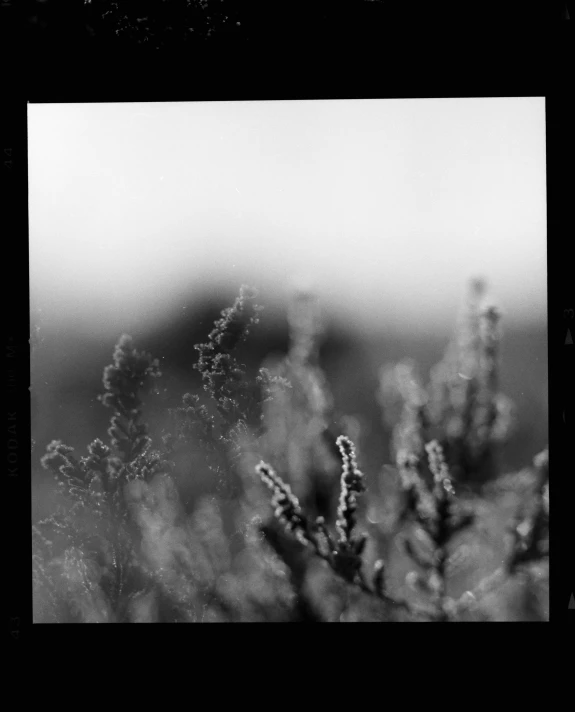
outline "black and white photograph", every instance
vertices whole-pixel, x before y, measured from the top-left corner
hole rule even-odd
[[[549,621],[549,479],[546,104],[544,96],[322,99],[29,103],[27,110],[30,305],[33,623],[476,622]],[[205,3],[196,4],[204,33],[225,31],[236,15],[205,17]],[[124,31],[145,34],[147,26],[138,20]]]

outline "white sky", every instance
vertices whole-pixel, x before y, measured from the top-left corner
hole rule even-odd
[[[113,329],[122,328],[122,320],[155,315],[182,299],[184,291],[208,288],[229,279],[233,289],[245,280],[260,286],[267,300],[284,291],[294,274],[308,274],[331,307],[364,322],[451,322],[468,276],[485,275],[500,306],[511,319],[546,319],[546,228],[545,107],[543,98],[491,99],[449,99],[79,104],[28,105],[31,309],[41,308],[45,318],[97,320]]]

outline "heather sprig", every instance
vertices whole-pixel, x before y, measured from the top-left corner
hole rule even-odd
[[[105,368],[103,379],[105,393],[97,397],[104,405],[115,409],[108,432],[113,447],[119,452],[120,456],[115,455],[110,447],[97,438],[88,445],[88,456],[77,460],[73,455],[73,449],[56,439],[47,446],[47,452],[41,459],[42,466],[54,473],[61,487],[79,502],[86,502],[89,497],[99,501],[108,494],[117,505],[118,486],[123,472],[128,480],[130,476],[141,476],[139,468],[147,466],[150,471],[155,454],[148,453],[151,440],[147,434],[147,426],[140,422],[143,405],[138,391],[150,387],[152,380],[160,376],[157,360],[153,360],[149,354],[136,350],[131,337],[124,333],[117,342],[113,357],[115,362]]]
[[[97,437],[93,442],[89,444],[87,448],[89,453],[88,457],[82,458],[82,462],[86,469],[97,472],[104,477],[108,474],[108,459],[111,453],[110,448],[106,445]]]
[[[338,534],[337,549],[335,557],[335,568],[346,580],[353,582],[362,565],[361,557],[367,540],[365,535],[356,535],[354,531],[357,523],[356,513],[358,496],[365,491],[364,475],[359,469],[357,464],[355,446],[347,436],[341,435],[335,440],[342,457],[342,470],[339,503],[337,511],[336,530]]]
[[[356,522],[357,498],[365,489],[364,476],[357,466],[355,447],[351,440],[347,436],[340,435],[337,439],[336,443],[340,451],[343,463],[343,469],[341,479],[341,490],[337,514],[336,529],[338,533],[340,546],[345,547],[352,545],[353,532]]]
[[[272,504],[276,518],[284,525],[287,531],[291,533],[305,546],[313,544],[309,534],[310,526],[300,506],[298,498],[292,492],[290,486],[279,477],[271,466],[262,461],[256,467],[256,472],[272,492]]]
[[[198,362],[192,367],[200,372],[204,389],[212,401],[203,404],[198,394],[186,393],[182,399],[182,405],[169,410],[175,435],[164,434],[164,447],[168,455],[179,444],[187,442],[199,445],[205,456],[207,466],[215,476],[219,488],[225,480],[227,470],[234,469],[239,456],[245,434],[249,408],[250,387],[245,378],[245,366],[236,359],[234,351],[247,337],[252,326],[257,324],[262,307],[256,304],[257,290],[243,284],[233,305],[221,311],[221,316],[215,323],[206,343],[199,344],[194,347],[199,353]],[[218,411],[216,416],[211,409],[212,405]]]
[[[373,585],[369,585],[362,572],[362,555],[367,539],[366,535],[353,536],[356,523],[357,496],[364,491],[363,475],[357,466],[355,446],[347,436],[338,436],[337,443],[342,459],[342,471],[340,500],[337,523],[338,539],[334,540],[327,528],[323,517],[319,517],[312,523],[304,513],[296,496],[292,493],[291,489],[275,472],[270,466],[261,461],[256,467],[256,471],[273,493],[272,505],[276,508],[274,514],[288,532],[292,533],[304,546],[313,548],[315,554],[327,562],[333,571],[348,583],[356,586],[364,592],[377,598],[393,608],[402,608],[414,614],[428,613],[403,601],[394,598],[387,593],[383,562],[377,562],[373,574]]]
[[[73,505],[60,515],[55,515],[39,523],[42,529],[57,532],[64,547],[61,575],[66,576],[71,569],[74,576],[82,576],[89,589],[105,595],[116,620],[122,620],[126,613],[123,593],[126,583],[137,574],[132,561],[133,542],[126,526],[128,511],[124,497],[123,486],[133,478],[150,479],[159,468],[169,472],[171,464],[150,448],[151,440],[148,436],[146,425],[141,423],[142,407],[139,391],[149,387],[153,379],[161,375],[156,361],[149,354],[135,350],[131,336],[123,334],[116,345],[113,364],[105,367],[103,381],[106,392],[98,399],[106,406],[114,409],[108,434],[117,453],[99,439],[93,440],[88,446],[88,455],[77,460],[72,453],[73,449],[56,440],[49,444],[47,452],[41,459],[42,466],[54,473],[60,486],[73,500]],[[101,570],[98,584],[91,577]],[[73,589],[69,587],[68,594],[74,596]]]
[[[42,457],[40,461],[43,468],[51,470],[58,482],[59,486],[72,494],[79,494],[85,491],[87,484],[84,478],[84,471],[81,465],[76,459],[73,454],[75,448],[65,445],[61,440],[53,440],[48,444],[46,454]]]
[[[149,354],[136,350],[131,336],[123,334],[116,345],[113,357],[115,362],[105,368],[103,381],[106,392],[97,398],[106,406],[113,408],[114,414],[111,419],[111,426],[108,430],[112,444],[121,454],[124,463],[129,463],[149,446],[150,442],[146,425],[140,422],[143,406],[138,392],[151,386],[152,379],[157,378],[161,375],[157,360],[153,360]]]
[[[247,387],[243,379],[245,375],[244,368],[232,354],[233,350],[247,338],[251,327],[259,322],[259,317],[262,307],[256,304],[257,290],[242,284],[239,294],[232,306],[222,310],[220,319],[215,322],[214,328],[208,336],[208,342],[194,346],[199,353],[199,360],[193,367],[201,373],[205,389],[215,401],[218,412],[226,422],[235,422],[240,416],[240,397]]]
[[[455,494],[450,474],[443,455],[443,450],[437,441],[432,441],[426,445],[430,469],[434,477],[434,484],[433,495],[435,503],[436,516],[433,527],[428,527],[428,532],[431,536],[435,549],[434,566],[427,581],[435,583],[432,589],[436,595],[437,604],[443,618],[447,619],[443,611],[445,601],[446,581],[445,570],[449,553],[447,549],[447,544],[455,533],[455,529],[452,525],[452,507]]]
[[[165,433],[163,437],[164,449],[167,458],[171,458],[181,444],[192,443],[194,449],[199,448],[205,459],[205,463],[216,479],[219,487],[225,476],[225,469],[229,459],[229,454],[228,450],[234,443],[220,434],[216,422],[216,418],[211,414],[207,405],[202,403],[200,398],[197,394],[187,393],[182,396],[182,405],[168,410],[172,423],[173,433]],[[229,430],[230,434],[235,429],[231,425]]]
[[[72,499],[75,506],[87,506],[91,504],[97,509],[102,505],[108,492],[112,493],[113,471],[108,462],[110,451],[100,440],[96,439],[88,445],[89,457],[83,457],[79,460],[72,454],[74,449],[57,440],[52,441],[47,447],[47,452],[41,459],[42,468],[52,471],[58,484],[59,489]]]
[[[270,368],[260,372],[260,382],[264,394],[261,445],[265,456],[273,456],[275,463],[288,473],[289,480],[299,488],[300,497],[307,510],[318,516],[332,517],[333,501],[337,495],[340,460],[334,437],[327,434],[334,417],[334,404],[325,375],[319,364],[319,350],[323,329],[317,295],[309,290],[299,289],[292,294],[288,305],[289,349],[287,355],[277,363],[270,362]]]
[[[340,500],[337,523],[338,541],[334,542],[327,528],[323,517],[317,517],[313,525],[304,513],[298,499],[293,493],[290,486],[279,477],[271,466],[262,461],[256,467],[256,472],[273,493],[272,504],[275,508],[275,516],[303,545],[312,545],[317,554],[329,561],[331,565],[341,573],[344,559],[347,565],[351,557],[360,564],[353,568],[358,569],[361,562],[361,554],[366,541],[364,536],[354,537],[353,533],[356,522],[357,496],[364,490],[363,475],[357,465],[354,444],[345,436],[340,436],[337,441],[343,461]]]

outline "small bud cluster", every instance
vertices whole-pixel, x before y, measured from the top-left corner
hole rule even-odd
[[[262,461],[256,467],[256,471],[264,482],[273,493],[272,501],[272,505],[275,509],[274,514],[287,530],[296,536],[296,537],[304,546],[312,543],[309,537],[309,525],[301,509],[298,499],[292,492],[290,486],[283,481],[275,472],[271,466]]]
[[[44,468],[52,471],[60,488],[78,504],[86,505],[90,501],[96,507],[101,504],[106,494],[114,495],[117,470],[117,463],[115,458],[111,457],[111,451],[101,440],[95,439],[88,447],[89,457],[83,457],[78,460],[74,457],[72,448],[57,440],[52,441],[47,448],[47,452],[41,459],[41,463]]]
[[[367,539],[365,535],[353,535],[356,524],[357,496],[364,491],[363,475],[357,466],[355,448],[351,440],[346,436],[339,436],[336,442],[343,461],[343,468],[341,480],[341,489],[336,526],[338,533],[338,540],[334,542],[325,524],[324,518],[319,516],[312,525],[303,513],[298,500],[289,487],[274,471],[269,465],[262,462],[255,468],[261,478],[274,494],[272,502],[275,508],[275,516],[304,544],[313,546],[315,553],[327,561],[335,572],[350,583],[357,583],[362,561],[362,556]]]
[[[336,442],[340,451],[343,462],[343,469],[341,479],[341,488],[336,526],[339,536],[339,544],[351,544],[353,531],[356,524],[357,496],[365,490],[363,473],[359,469],[357,465],[355,448],[352,442],[348,437],[342,435],[337,438]]]
[[[88,446],[89,457],[82,459],[83,464],[89,469],[104,473],[106,472],[107,460],[111,452],[110,448],[97,438],[91,443]]]
[[[425,447],[428,457],[430,469],[434,477],[434,481],[436,486],[436,493],[435,495],[437,500],[454,496],[454,491],[449,470],[445,461],[443,450],[438,441],[434,440],[427,444]]]
[[[47,447],[47,452],[41,459],[41,463],[44,469],[48,469],[52,471],[58,481],[60,487],[65,489],[69,492],[75,489],[83,489],[86,487],[81,466],[73,455],[74,448],[66,445],[59,440],[53,440]]]
[[[260,387],[262,392],[262,404],[267,403],[273,400],[275,394],[278,390],[282,391],[293,388],[288,379],[283,377],[278,374],[273,372],[268,368],[263,367],[259,369],[259,374],[256,378],[256,381]]]

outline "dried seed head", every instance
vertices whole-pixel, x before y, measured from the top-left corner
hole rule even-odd
[[[363,474],[357,467],[355,446],[347,436],[342,435],[337,438],[336,443],[340,451],[343,462],[341,481],[341,488],[336,526],[339,536],[340,543],[350,543],[353,529],[356,523],[357,496],[365,489]]]
[[[425,446],[428,456],[429,466],[434,478],[436,485],[440,485],[447,494],[453,494],[453,487],[451,482],[451,478],[447,464],[444,457],[443,449],[437,440],[433,440]]]
[[[255,468],[262,480],[273,493],[272,504],[276,518],[283,524],[287,531],[295,535],[300,542],[305,545],[312,544],[308,532],[308,523],[301,509],[298,498],[292,492],[290,486],[277,475],[271,466],[262,461]]]

